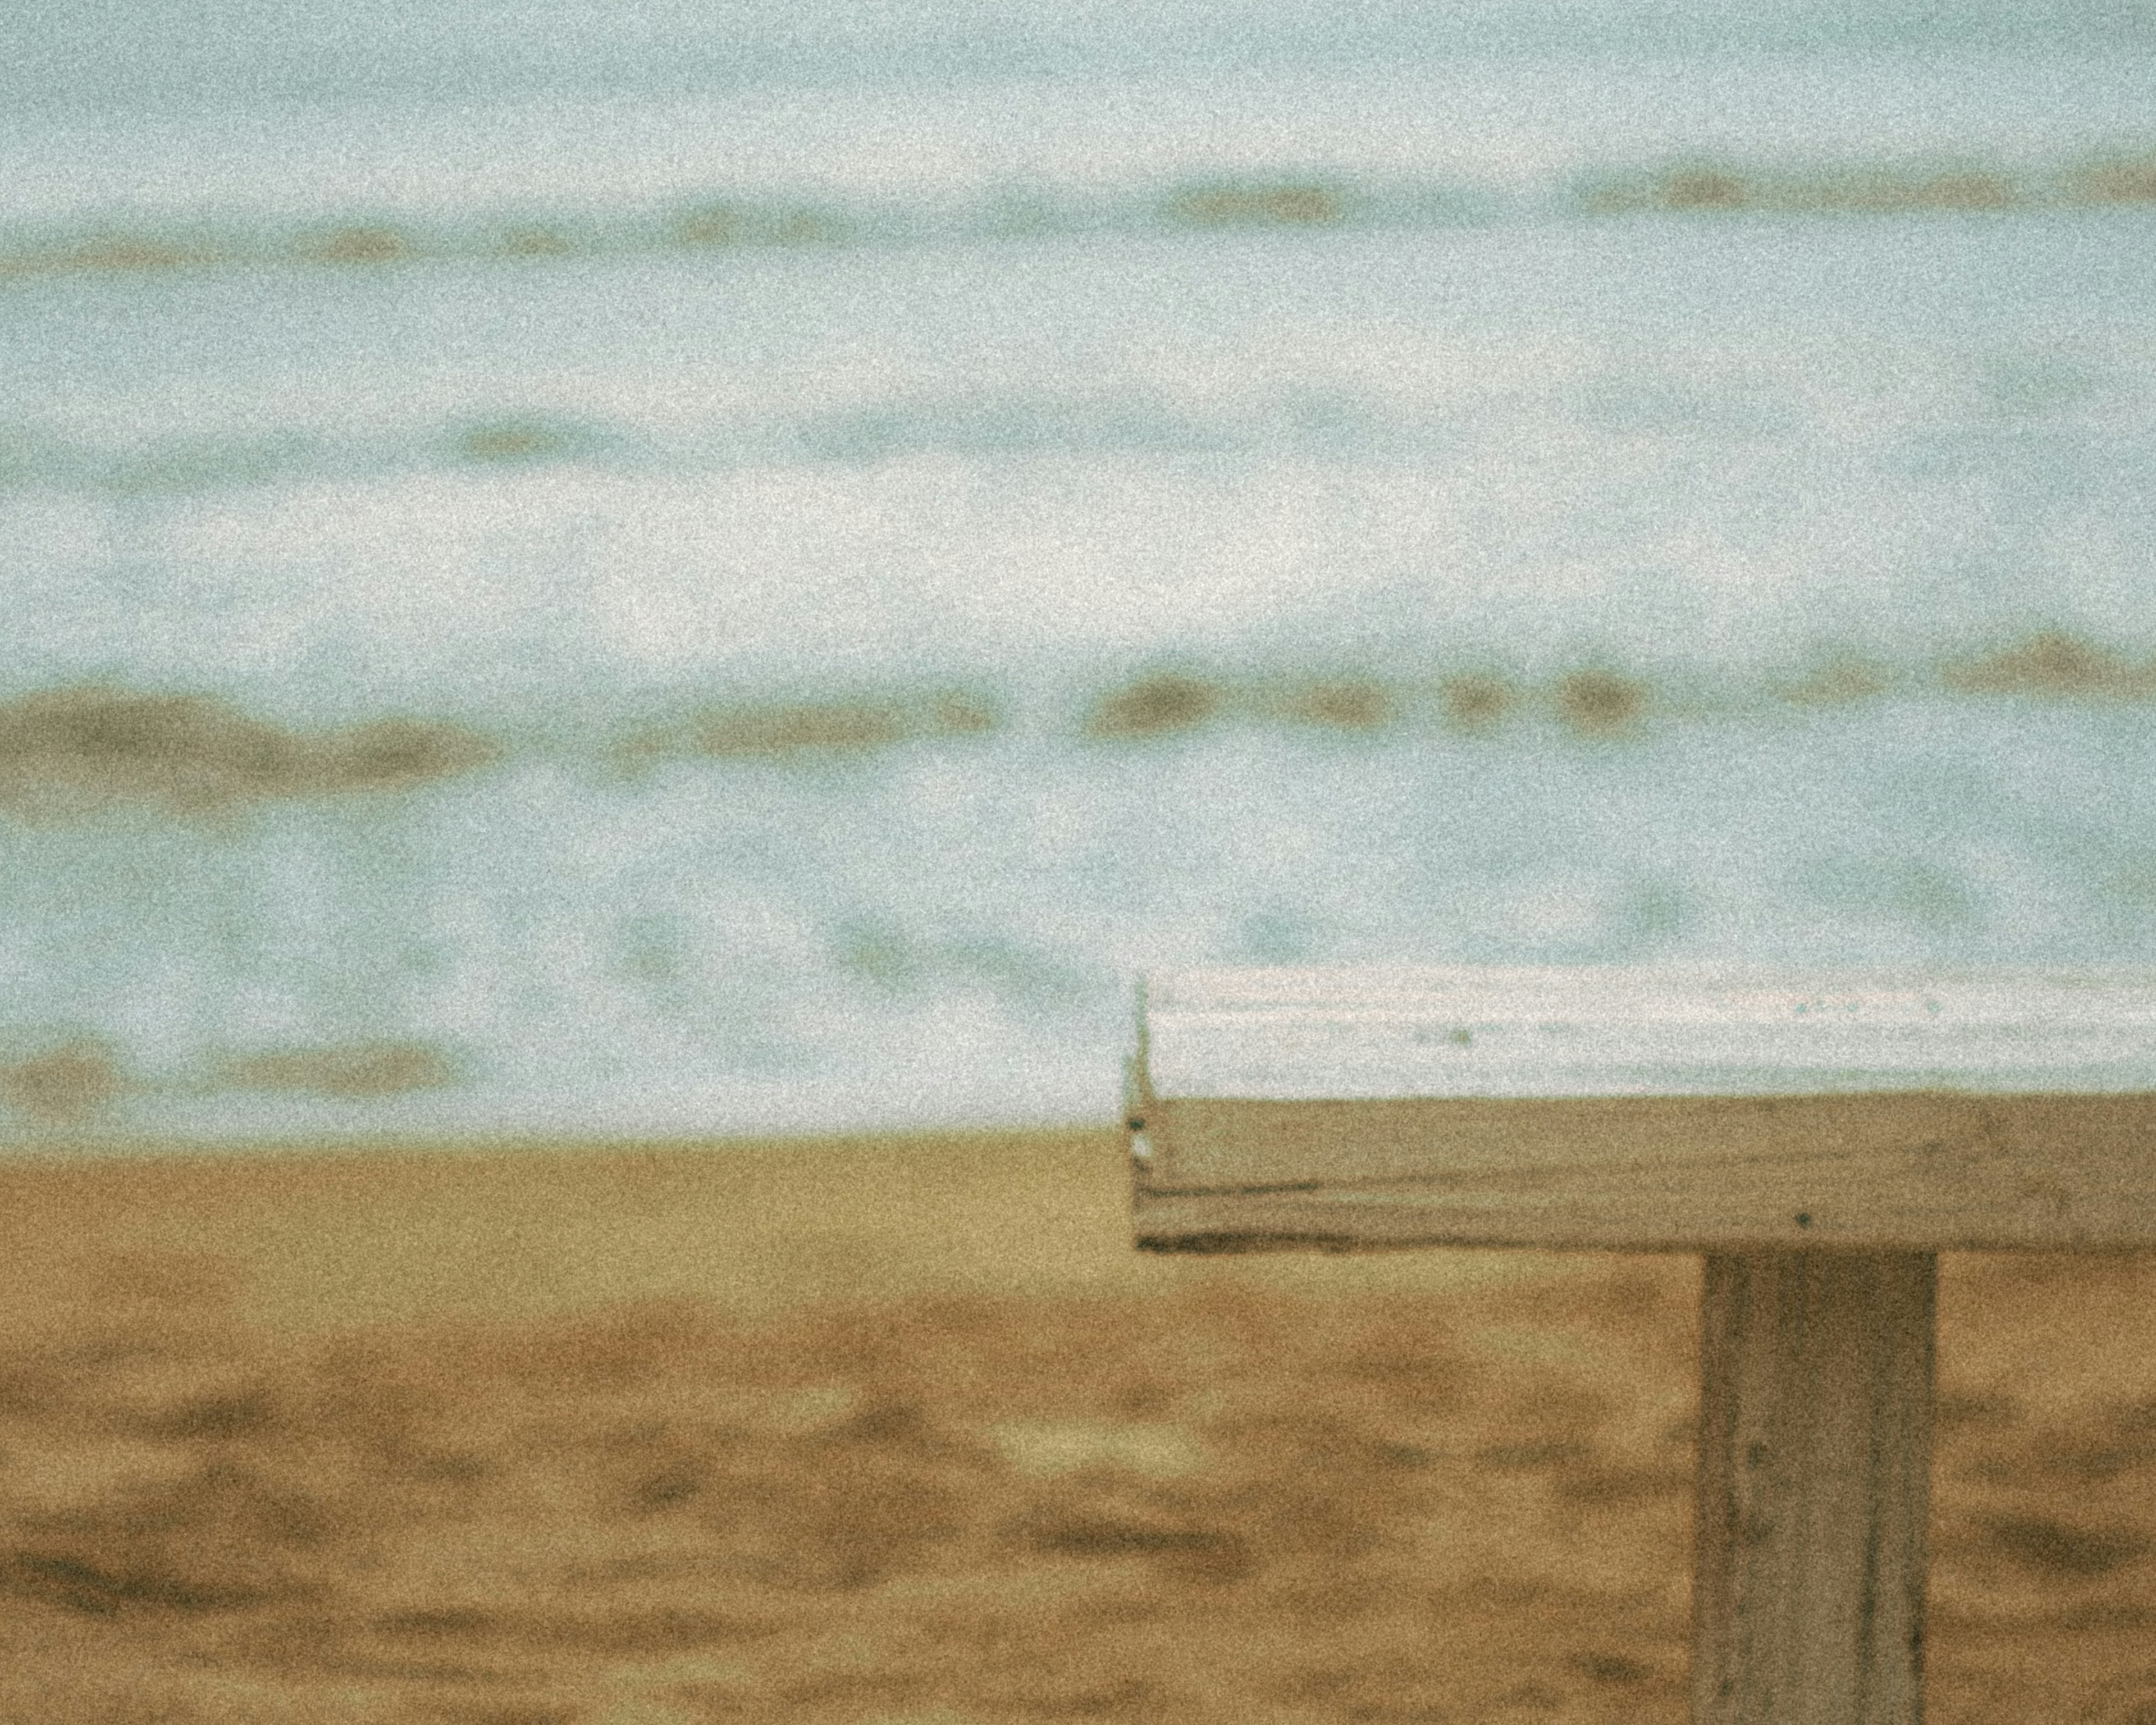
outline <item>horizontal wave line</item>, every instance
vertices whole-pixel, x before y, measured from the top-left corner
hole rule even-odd
[[[545,411],[504,411],[369,434],[323,434],[295,428],[244,437],[124,437],[98,442],[31,426],[0,427],[0,493],[41,490],[103,496],[181,495],[231,488],[382,478],[449,470],[499,472],[563,461],[634,471],[711,472],[771,465],[859,465],[895,456],[932,452],[970,456],[1229,454],[1271,447],[1309,448],[1343,435],[1386,435],[1349,401],[1303,397],[1253,404],[1239,413],[1181,409],[1147,392],[887,400],[796,417],[752,417],[666,432]]]
[[[1452,382],[1423,396],[1383,391],[1352,378],[1247,386],[1224,399],[1166,379],[888,393],[820,407],[712,407],[710,418],[668,423],[625,411],[587,413],[572,406],[502,401],[427,420],[362,428],[317,420],[224,432],[70,428],[32,415],[0,425],[0,497],[41,492],[123,502],[462,475],[507,481],[533,469],[567,465],[662,486],[760,470],[860,469],[922,457],[972,463],[1275,460],[1350,461],[1373,470],[1397,462],[1449,461],[1499,425],[1529,421],[1612,442],[1711,443],[1719,450],[1773,441],[1814,448],[1844,439],[1841,424],[1872,407],[1877,373],[1851,367],[1836,375],[1734,372],[1703,379],[1681,369],[1622,372],[1604,363],[1538,378]],[[1963,434],[2012,434],[2035,416],[2120,438],[2143,435],[2156,381],[2145,353],[2098,353],[2069,360],[1979,352],[1948,359],[1940,382],[1953,391],[1934,424]]]
[[[1386,227],[1440,227],[1648,215],[1809,214],[1845,216],[2156,205],[2156,147],[2138,146],[2034,166],[1941,159],[1778,166],[1718,158],[1691,158],[1577,174],[1536,187],[1491,181],[1380,181],[1301,172],[1198,177],[1100,197],[1050,187],[961,203],[901,204],[713,194],[607,216],[560,211],[432,217],[359,213],[328,220],[223,223],[210,219],[158,223],[124,218],[0,229],[0,280],[60,275],[117,275],[278,266],[361,270],[445,261],[539,262],[583,256],[878,249],[940,243],[982,244],[1110,234],[1216,234],[1240,230],[1334,231]]]
[[[1620,744],[1669,724],[1781,711],[1858,706],[1891,697],[2156,706],[2156,657],[2138,661],[2062,630],[2046,630],[1900,667],[1853,654],[1738,680],[1707,696],[1668,677],[1594,663],[1538,680],[1482,664],[1405,677],[1354,671],[1152,670],[1107,685],[1045,721],[1049,733],[1079,747],[1135,746],[1234,726],[1325,732],[1348,738],[1437,734],[1488,742],[1510,736]],[[116,806],[150,805],[183,816],[216,816],[255,803],[410,791],[471,774],[537,748],[469,722],[402,714],[338,731],[297,732],[252,716],[223,698],[95,684],[47,689],[0,703],[0,812],[38,824],[77,820]],[[981,689],[946,686],[918,691],[851,692],[827,698],[683,700],[668,718],[607,726],[577,749],[598,767],[634,778],[668,762],[737,762],[813,768],[928,740],[980,742],[1019,730],[1004,700]]]

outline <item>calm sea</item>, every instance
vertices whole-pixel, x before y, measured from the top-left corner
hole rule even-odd
[[[1132,977],[1151,966],[1363,961],[2156,963],[2156,13],[2142,0],[1835,5],[1477,0],[1472,5],[1023,3],[551,4],[94,0],[0,27],[0,1142],[454,1132],[690,1132],[1113,1119]]]

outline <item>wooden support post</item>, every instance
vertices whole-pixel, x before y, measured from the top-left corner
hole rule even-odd
[[[1702,1305],[1692,1683],[1695,1725],[1917,1725],[1921,1719],[1934,1336],[1935,1255],[1920,1252],[1772,1251],[1707,1255]]]
[[[1453,1245],[1704,1252],[1692,1716],[1698,1725],[1918,1725],[1921,1717],[1937,1251],[2156,1247],[2156,973],[1985,972],[1958,975],[1555,969],[1199,972],[1155,979],[1142,999],[1127,1106],[1137,1245],[1151,1251],[1346,1250]]]

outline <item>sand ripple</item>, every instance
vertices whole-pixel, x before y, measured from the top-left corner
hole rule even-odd
[[[0,1359],[0,1719],[322,1720],[657,1725],[742,1717],[819,1721],[1664,1719],[1685,1716],[1692,1274],[1687,1264],[1620,1262],[1592,1277],[1452,1294],[1310,1297],[1224,1276],[1155,1298],[939,1296],[796,1310],[753,1323],[692,1302],[644,1307],[571,1322],[401,1327],[280,1343],[179,1308],[53,1333]],[[1964,1353],[1942,1402],[1934,1717],[1946,1722],[2156,1717],[2144,1651],[2156,1587],[2156,1385],[2103,1370],[2017,1384],[2007,1356],[2118,1271],[1975,1267],[1949,1277],[1949,1337],[1980,1315],[1996,1346]]]

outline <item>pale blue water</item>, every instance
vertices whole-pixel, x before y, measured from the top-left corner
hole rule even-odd
[[[2156,33],[2146,8],[1481,6],[1440,27],[1403,10],[797,7],[494,12],[382,1],[338,16],[200,1],[39,12],[0,68],[0,1136],[264,1137],[425,1130],[701,1131],[1113,1118],[1131,976],[1151,964],[1379,960],[2155,963]],[[476,763],[370,787],[291,762],[385,718],[457,726]],[[187,726],[207,712],[302,753],[251,768]],[[223,703],[145,719],[129,701],[164,694]],[[54,742],[50,702],[105,711]]]

